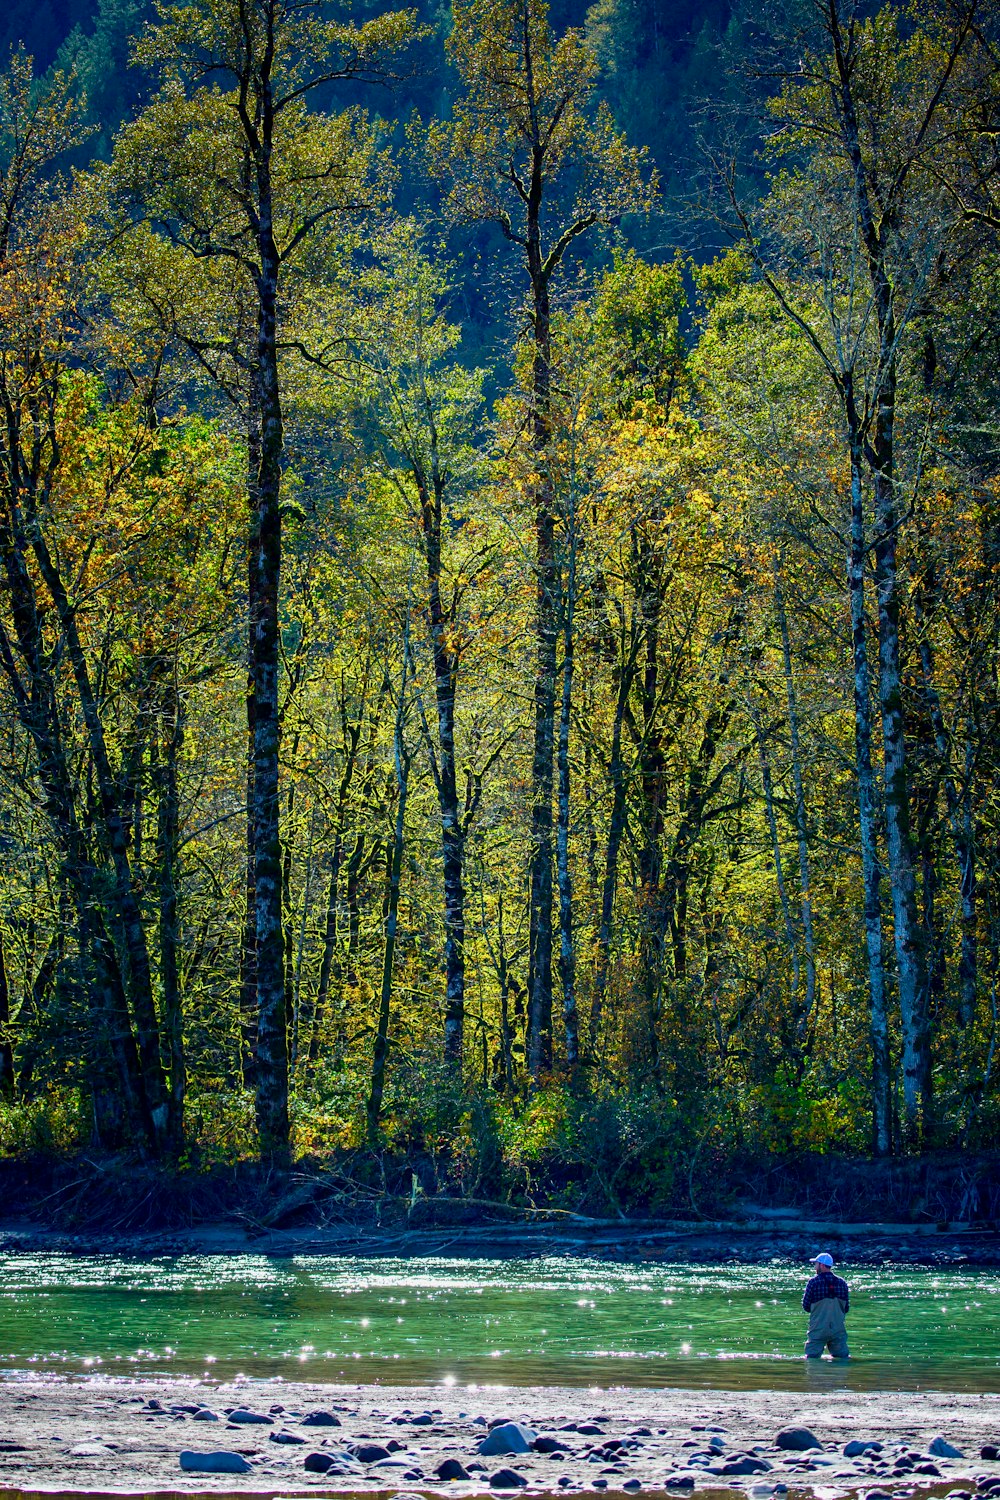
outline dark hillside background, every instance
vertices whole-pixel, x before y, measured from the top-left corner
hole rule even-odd
[[[602,90],[619,124],[633,141],[647,145],[664,180],[669,198],[683,192],[697,168],[696,123],[701,101],[712,92],[718,101],[724,57],[730,62],[739,55],[745,26],[727,0],[597,0],[589,7],[581,0],[555,0],[550,9],[554,29],[584,27],[604,66]],[[128,65],[129,42],[152,13],[152,0],[13,0],[0,17],[0,56],[22,43],[42,71],[73,56],[88,97],[90,120],[98,129],[97,154],[106,155],[114,131],[142,95],[144,79]],[[418,8],[434,33],[421,58],[421,74],[395,96],[391,107],[371,99],[372,108],[406,117],[415,107],[424,115],[446,103],[449,87],[442,43],[449,21],[449,8],[438,0],[418,0]]]

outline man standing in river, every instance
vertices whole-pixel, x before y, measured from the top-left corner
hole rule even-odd
[[[805,1347],[806,1359],[820,1358],[827,1346],[835,1359],[845,1359],[849,1357],[845,1318],[849,1310],[849,1291],[847,1283],[841,1278],[833,1274],[833,1257],[824,1251],[812,1259],[815,1273],[807,1284],[802,1301],[803,1310],[809,1314],[809,1324]]]

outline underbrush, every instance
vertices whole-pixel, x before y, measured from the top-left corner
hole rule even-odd
[[[251,1230],[312,1225],[369,1229],[544,1215],[608,1221],[663,1218],[700,1221],[738,1217],[744,1205],[793,1208],[802,1214],[855,1220],[1000,1220],[1000,1158],[989,1152],[869,1160],[860,1133],[850,1127],[854,1099],[846,1088],[826,1097],[808,1083],[777,1079],[765,1090],[676,1099],[652,1088],[576,1087],[556,1078],[514,1096],[457,1086],[442,1070],[398,1068],[376,1141],[366,1139],[363,1078],[337,1072],[303,1081],[291,1101],[295,1166],[290,1174],[269,1173],[255,1163],[253,1094],[218,1086],[191,1092],[186,1105],[187,1146],[178,1159],[159,1163],[128,1155],[103,1156],[89,1148],[90,1122],[86,1098],[71,1090],[0,1106],[0,1169],[9,1185],[4,1202],[46,1223],[124,1233],[229,1221]]]

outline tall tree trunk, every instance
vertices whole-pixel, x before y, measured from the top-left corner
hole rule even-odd
[[[176,679],[172,674],[163,705],[164,739],[160,778],[157,837],[159,900],[159,933],[163,1031],[168,1061],[169,1093],[169,1116],[168,1133],[171,1149],[181,1151],[184,1140],[184,1109],[186,1089],[186,1067],[178,953],[179,944],[177,870],[179,822],[178,763],[184,732],[184,710]]]
[[[914,593],[915,616],[920,633],[919,650],[925,699],[944,785],[949,827],[959,879],[961,926],[959,968],[959,1018],[963,1027],[969,1027],[975,1020],[978,982],[976,859],[971,817],[965,789],[960,793],[952,767],[951,741],[946,728],[939,695],[936,688],[933,651],[927,631],[922,590],[919,586]]]
[[[535,1080],[552,1067],[553,806],[559,574],[555,542],[555,507],[551,470],[551,321],[548,273],[544,270],[541,245],[542,149],[537,140],[534,144],[527,208],[527,259],[532,292],[532,333],[533,337],[531,439],[535,469],[533,500],[536,558],[534,723],[529,915],[528,1068]],[[525,21],[526,64],[531,67],[530,42]]]
[[[811,887],[807,813],[805,796],[799,716],[793,669],[790,632],[778,560],[774,559],[774,597],[782,644],[782,653],[789,727],[793,784],[795,796],[795,822],[799,870],[799,900],[806,967],[806,983],[799,1023],[800,1036],[803,1036],[816,1002],[817,978],[816,953]]]
[[[854,201],[879,342],[877,366],[870,398],[875,413],[871,440],[861,444],[851,383],[845,387],[853,460],[865,458],[873,478],[876,522],[874,542],[879,652],[879,699],[882,727],[887,862],[893,911],[894,938],[903,1041],[904,1132],[911,1143],[917,1144],[929,1122],[931,1073],[927,1031],[927,975],[917,908],[907,772],[899,631],[899,597],[896,562],[899,519],[896,501],[894,448],[897,371],[896,289],[887,265],[887,247],[898,205],[876,207],[870,169],[866,162],[855,97],[856,34],[852,23],[846,30],[835,0],[827,0],[828,27],[833,45],[838,87],[834,94],[842,141],[853,177]],[[952,52],[941,89],[958,55]],[[902,175],[891,192],[899,191]]]
[[[614,906],[618,874],[619,855],[626,824],[626,784],[622,752],[622,734],[626,711],[635,676],[637,636],[626,659],[621,662],[617,688],[608,771],[613,796],[609,817],[593,988],[589,1024],[589,1043],[592,1053],[597,1051],[609,977]]]
[[[11,1018],[9,979],[6,960],[3,930],[0,926],[0,1100],[12,1100],[15,1092],[15,1076],[13,1046],[10,1032]]]
[[[357,762],[361,723],[347,724],[345,707],[344,718],[345,761],[338,792],[337,811],[328,892],[320,973],[316,997],[309,1023],[309,1038],[306,1073],[311,1073],[318,1059],[321,1030],[329,1002],[331,979],[340,977],[340,964],[338,959],[340,898],[339,889],[344,846],[347,803]]]
[[[774,803],[773,776],[758,705],[750,698],[749,709],[756,738],[766,817],[771,844],[775,875],[786,938],[793,974],[792,1000],[795,1017],[795,1034],[798,1039],[801,983],[801,960],[799,950],[799,937],[792,915],[783,868],[780,840]]]
[[[666,758],[660,714],[660,679],[659,674],[660,620],[665,594],[661,565],[646,525],[639,525],[633,535],[635,583],[641,627],[641,720],[639,730],[638,764],[641,798],[641,840],[638,860],[640,884],[640,948],[641,978],[653,1083],[660,1089],[658,1025],[665,979],[666,935],[669,922],[668,906],[663,886],[663,840],[667,791]],[[654,509],[647,526],[655,527],[659,512]]]
[[[441,593],[442,571],[442,512],[445,481],[440,464],[437,427],[428,393],[422,381],[422,397],[430,438],[431,464],[430,485],[417,473],[428,592],[428,622],[432,646],[438,733],[438,761],[434,772],[441,820],[444,898],[445,972],[444,1062],[457,1077],[461,1078],[465,1024],[465,900],[464,877],[465,838],[458,793],[455,738],[455,708],[460,654],[449,641],[449,624],[455,624],[445,611]]]
[[[251,664],[247,672],[246,695],[245,837],[245,907],[240,956],[240,1000],[241,1068],[243,1087],[256,1088],[258,1014],[256,952],[256,880],[254,776],[255,758],[255,675]],[[247,444],[247,489],[249,505],[249,534],[246,554],[249,604],[248,646],[254,630],[254,612],[258,595],[257,573],[259,562],[259,514],[258,485],[261,461],[261,434],[259,372],[255,365],[248,371]]]
[[[882,939],[881,876],[877,843],[877,803],[872,763],[871,689],[865,605],[865,561],[867,556],[860,444],[856,437],[852,445],[850,550],[848,560],[848,582],[852,635],[855,724],[855,755],[864,899],[864,921],[867,957],[872,1065],[872,1129],[874,1154],[882,1156],[892,1152],[891,1075],[886,988]]]
[[[10,685],[18,716],[35,751],[44,809],[62,863],[60,887],[70,895],[76,914],[83,993],[88,997],[90,1014],[86,1081],[93,1100],[95,1128],[102,1143],[115,1148],[130,1137],[155,1149],[156,1137],[127,1009],[122,1016],[119,1003],[125,1004],[117,953],[107,939],[101,914],[106,891],[90,856],[76,806],[76,784],[69,765],[61,728],[52,652],[47,648],[35,574],[27,562],[38,525],[25,526],[26,514],[35,517],[35,494],[19,488],[20,463],[16,431],[9,447],[10,464],[3,472],[3,507],[0,511],[0,554],[20,664],[15,660],[11,642],[0,626],[0,665]]]
[[[261,454],[257,488],[258,553],[251,612],[250,658],[254,705],[254,873],[256,924],[255,935],[258,1019],[256,1117],[261,1159],[281,1169],[289,1163],[288,1064],[282,899],[282,856],[279,819],[279,620],[281,564],[281,520],[280,505],[283,447],[283,422],[277,352],[277,300],[280,263],[274,237],[270,172],[271,110],[270,81],[262,85],[264,120],[262,130],[263,148],[256,164],[259,208],[257,297],[258,301],[258,353],[261,423]]]
[[[902,1029],[903,1098],[906,1135],[911,1144],[918,1144],[930,1124],[931,1086],[928,1026],[926,958],[917,906],[914,861],[910,828],[910,802],[906,757],[899,636],[899,599],[896,559],[897,517],[891,468],[888,456],[875,476],[877,538],[874,542],[879,629],[879,685],[884,761],[884,792],[887,860],[893,907],[895,948]],[[885,415],[881,451],[891,454],[891,412]]]
[[[292,885],[294,822],[297,786],[295,772],[300,736],[298,730],[293,734],[287,757],[289,770],[285,812],[282,822],[283,830],[281,861],[281,887],[285,1008],[285,1027],[288,1044],[290,1069],[294,1069],[297,1043],[294,997],[293,953],[293,918]]]
[[[120,784],[112,769],[104,728],[79,632],[76,612],[39,527],[34,527],[32,550],[56,610],[72,671],[98,785],[103,832],[114,872],[113,914],[125,949],[128,982],[126,992],[135,1019],[139,1057],[152,1129],[152,1146],[157,1150],[167,1144],[169,1103],[160,1054],[160,1035],[154,999],[148,945],[129,854],[130,827],[120,805]]]
[[[394,759],[397,788],[397,804],[392,843],[387,850],[387,869],[385,907],[385,934],[379,1003],[369,1096],[367,1104],[367,1131],[369,1142],[378,1141],[388,1054],[394,960],[398,928],[398,913],[401,879],[410,760],[403,738],[403,721],[406,686],[406,670],[404,665],[394,735]]]
[[[579,1023],[576,987],[576,965],[573,925],[573,894],[569,855],[571,794],[569,743],[572,702],[575,637],[574,616],[576,577],[576,539],[572,536],[569,541],[570,556],[566,590],[562,608],[563,646],[562,681],[557,754],[558,799],[557,838],[557,860],[560,940],[559,971],[562,991],[567,1065],[572,1073],[579,1065]]]

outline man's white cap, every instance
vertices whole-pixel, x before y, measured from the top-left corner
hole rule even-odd
[[[834,1264],[833,1257],[827,1252],[821,1252],[812,1258],[811,1263],[820,1266],[828,1268],[832,1268]]]

